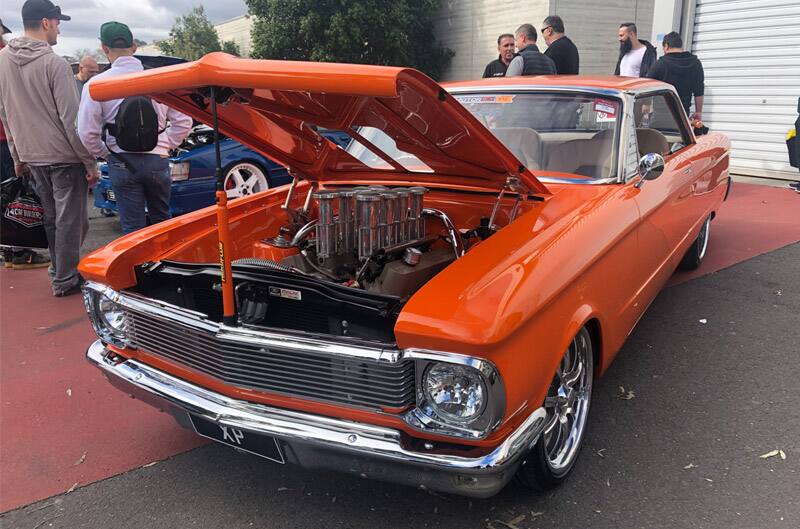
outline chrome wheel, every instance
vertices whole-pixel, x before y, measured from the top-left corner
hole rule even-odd
[[[697,240],[698,248],[698,256],[701,261],[704,257],[708,244],[710,227],[711,217],[710,215],[705,221],[702,227],[699,235]]]
[[[564,473],[570,469],[579,450],[586,425],[590,405],[593,371],[593,355],[591,338],[586,328],[582,328],[568,348],[559,366],[545,401],[545,406],[548,416],[542,439],[546,464],[556,474]]]
[[[266,176],[260,166],[253,163],[245,162],[234,164],[229,168],[226,174],[224,182],[224,188],[229,199],[231,199],[253,194],[266,190],[269,186]]]

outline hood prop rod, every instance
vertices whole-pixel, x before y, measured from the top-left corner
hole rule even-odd
[[[221,286],[223,302],[223,324],[235,326],[237,321],[235,303],[230,250],[232,249],[228,219],[227,194],[224,188],[224,177],[222,173],[221,162],[217,105],[217,87],[211,86],[210,91],[213,126],[213,135],[215,151],[216,205],[218,241],[218,256],[221,275]]]

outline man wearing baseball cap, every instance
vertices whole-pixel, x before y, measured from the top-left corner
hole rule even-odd
[[[82,144],[75,128],[79,102],[77,90],[71,68],[65,60],[54,53],[51,47],[57,43],[60,22],[71,19],[49,0],[27,0],[21,9],[25,35],[11,40],[0,53],[0,119],[4,124],[17,176],[33,174],[44,211],[44,221],[51,261],[49,272],[53,295],[63,296],[80,292],[81,278],[77,271],[80,247],[88,230],[87,197],[88,186],[94,184],[99,176],[95,160]]]
[[[50,264],[50,260],[30,249],[18,247],[3,247],[2,254],[5,268],[25,269],[46,267]],[[0,123],[0,180],[4,181],[8,178],[15,176],[15,165],[8,146],[8,138],[1,120]],[[0,19],[0,26],[1,30],[0,39],[0,51],[6,46],[6,35],[12,31],[2,23]]]
[[[154,150],[147,152],[130,152],[121,150],[112,134],[108,134],[104,142],[102,135],[105,125],[115,123],[122,99],[100,102],[91,98],[91,86],[98,80],[144,70],[142,63],[132,55],[137,51],[133,36],[127,25],[114,21],[103,23],[100,29],[101,47],[111,66],[108,70],[91,78],[82,92],[78,123],[78,132],[83,143],[93,156],[107,159],[109,174],[116,198],[122,230],[127,233],[146,227],[146,213],[153,224],[170,218],[169,206],[171,187],[171,181],[168,158],[170,150],[178,147],[189,133],[192,125],[192,118],[162,104],[152,103],[158,115],[160,133]]]

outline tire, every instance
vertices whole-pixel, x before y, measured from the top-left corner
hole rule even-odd
[[[253,162],[244,161],[231,164],[225,170],[224,187],[229,199],[237,198],[249,195],[263,191],[269,188],[269,184],[266,171],[258,164]]]
[[[553,488],[565,481],[575,465],[584,439],[591,400],[592,383],[594,370],[593,343],[589,332],[584,326],[576,335],[565,353],[554,377],[544,404],[547,414],[545,427],[537,442],[524,459],[515,477],[522,486],[539,491],[545,491]]]
[[[679,264],[677,268],[684,270],[694,270],[699,267],[706,253],[710,232],[710,224],[712,217],[710,214],[706,219],[696,239],[694,240]]]

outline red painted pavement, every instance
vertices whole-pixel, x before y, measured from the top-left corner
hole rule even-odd
[[[79,296],[60,299],[51,297],[45,270],[17,271],[1,269],[0,279],[0,512],[66,491],[76,484],[80,486],[165,458],[202,444],[199,438],[177,426],[170,417],[124,395],[109,385],[97,370],[84,361],[85,348],[95,339]],[[706,260],[697,272],[677,274],[673,279],[675,283],[718,270],[754,256],[800,240],[800,196],[790,190],[757,185],[737,184],[714,222]]]
[[[734,183],[728,198],[711,224],[711,231],[706,255],[700,267],[692,272],[677,272],[670,280],[670,285],[681,283],[693,278],[723,269],[750,258],[796,242],[800,241],[800,194],[787,187],[781,188],[763,185]]]
[[[81,486],[175,454],[203,444],[196,436],[178,426],[172,418],[126,396],[112,387],[84,358],[86,348],[96,338],[88,321],[80,295],[63,298],[52,298],[45,269],[19,271],[0,269],[0,512],[66,491],[76,483]]]

